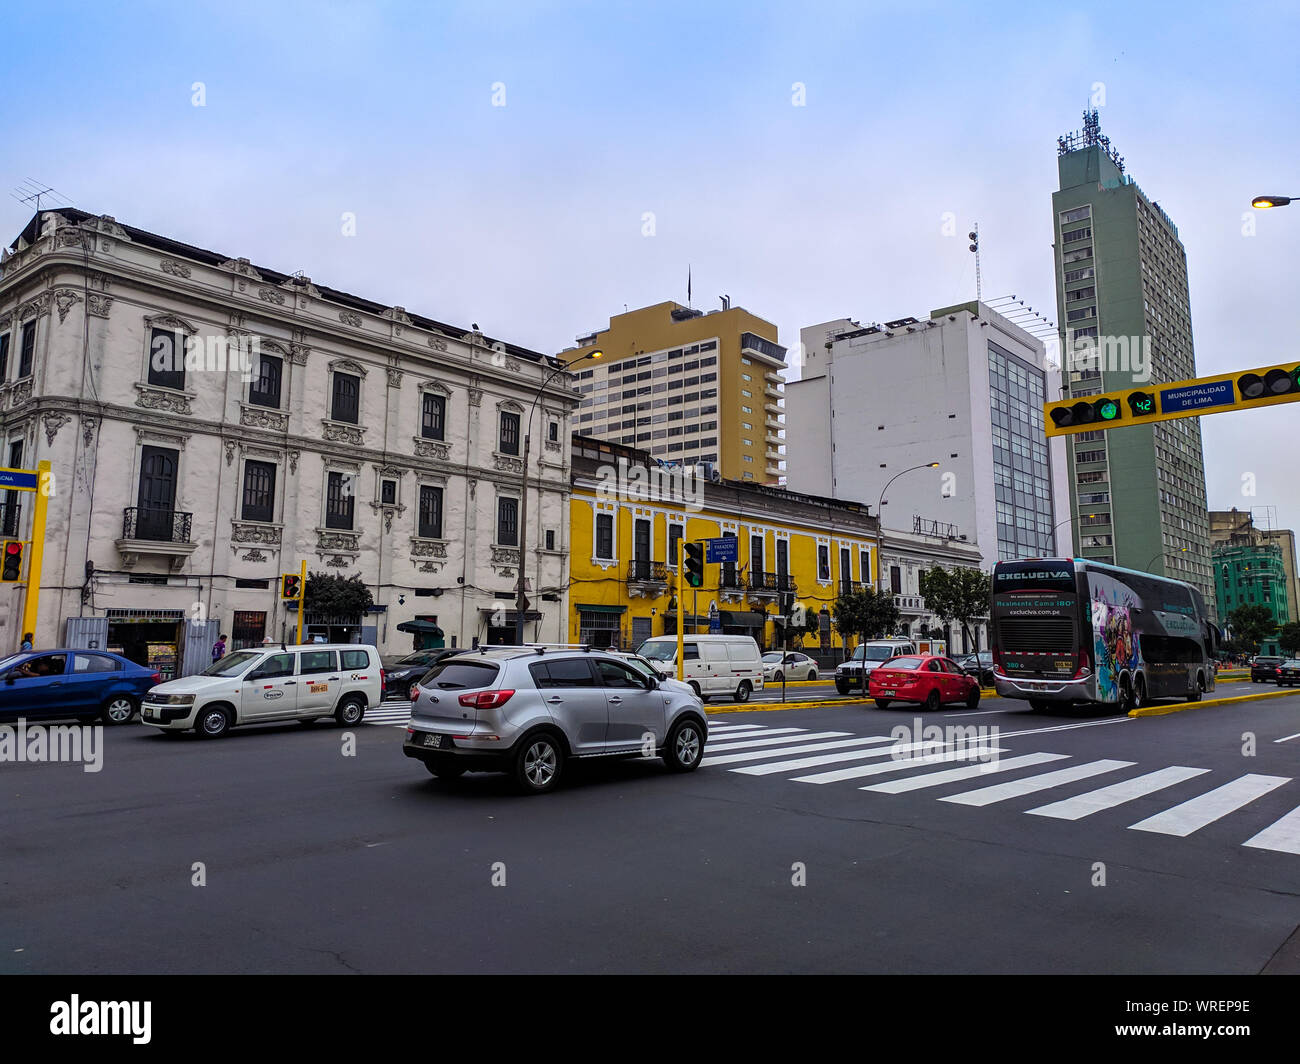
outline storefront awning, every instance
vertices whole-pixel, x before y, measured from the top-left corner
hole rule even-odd
[[[505,622],[503,627],[516,627],[518,614],[516,610],[507,610],[505,614]],[[539,621],[543,619],[543,615],[540,611],[528,610],[525,615],[525,621]],[[484,618],[489,618],[498,612],[495,608],[482,607],[478,610]]]
[[[614,605],[588,604],[577,604],[576,609],[581,612],[612,614],[621,615],[626,612],[628,606]]]
[[[767,615],[748,611],[732,611],[720,610],[721,625],[725,626],[761,629],[766,625]]]
[[[445,632],[435,623],[423,620],[412,620],[400,623],[396,627],[397,632],[430,635],[436,638],[444,638]]]

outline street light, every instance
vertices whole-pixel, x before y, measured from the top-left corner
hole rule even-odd
[[[882,512],[885,494],[892,483],[908,472],[929,468],[939,468],[940,462],[932,462],[902,470],[886,483],[880,494],[877,510],[878,527],[877,532],[877,557],[876,562],[877,568],[876,589],[878,594],[882,592],[883,566],[882,568],[883,535]]]
[[[1273,195],[1256,196],[1252,201],[1252,206],[1258,209],[1262,209],[1276,207],[1285,206],[1291,203],[1294,197]]]
[[[528,495],[527,480],[530,452],[531,426],[536,407],[549,383],[557,376],[567,371],[573,366],[589,359],[600,359],[603,355],[603,351],[596,349],[562,364],[551,371],[542,382],[533,401],[525,428],[521,475],[521,491],[518,526],[518,537],[519,561],[516,594],[516,645],[523,645],[525,618],[528,606],[526,594],[526,563],[527,503]]]
[[[1156,560],[1162,558],[1166,552],[1162,550],[1153,557],[1144,568],[1144,571],[1149,571]],[[1189,548],[1180,548],[1179,553],[1188,552]]]
[[[1055,548],[1055,531],[1064,525],[1071,523],[1074,519],[1073,514],[1064,520],[1056,524],[1048,534],[1051,541],[1051,546],[1054,551]],[[1095,514],[1079,514],[1080,519],[1087,518],[1094,518],[1101,515]],[[1071,546],[1073,549],[1073,542]]]

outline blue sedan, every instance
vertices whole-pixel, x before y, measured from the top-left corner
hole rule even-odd
[[[0,718],[76,718],[88,723],[98,718],[111,725],[128,723],[137,712],[143,695],[163,679],[158,672],[135,663],[120,655],[102,651],[74,648],[23,652],[0,659]]]

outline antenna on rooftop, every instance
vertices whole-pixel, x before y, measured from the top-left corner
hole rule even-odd
[[[977,302],[982,301],[982,286],[981,265],[979,243],[978,221],[976,222],[973,229],[968,235],[971,242],[969,250],[975,254],[976,260]]]
[[[52,197],[58,202],[71,203],[70,199],[51,187],[28,178],[11,192],[11,197],[20,202],[34,207],[35,211],[39,212],[42,208],[41,199],[45,197]]]

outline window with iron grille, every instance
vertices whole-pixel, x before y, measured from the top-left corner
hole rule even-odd
[[[274,518],[274,497],[276,473],[276,467],[274,463],[250,460],[245,463],[241,517],[245,520],[271,522]]]
[[[7,378],[7,370],[10,342],[10,334],[7,333],[0,336],[0,382],[4,382]]]
[[[354,510],[354,494],[355,476],[339,472],[330,472],[328,477],[326,519],[326,528],[351,530],[353,526]]]
[[[336,421],[354,424],[359,424],[359,395],[360,377],[343,373],[334,373],[331,413],[331,418]]]
[[[422,415],[421,434],[423,438],[439,440],[445,439],[445,423],[446,401],[444,396],[431,393],[424,393],[422,400]]]
[[[420,487],[420,500],[418,536],[429,538],[442,538],[442,519],[443,489],[435,486],[425,485]]]
[[[25,324],[22,328],[20,342],[20,359],[18,375],[19,379],[31,375],[33,369],[37,322],[33,321]]]
[[[151,336],[148,375],[147,379],[149,384],[183,391],[185,384],[183,337],[175,332],[161,329],[153,329]],[[24,334],[24,348],[26,347],[26,334]],[[24,349],[24,361],[26,361],[26,350]],[[26,374],[20,370],[20,377]]]
[[[830,581],[830,573],[829,547],[825,545],[819,545],[818,550],[818,578],[822,581]]]
[[[257,375],[250,384],[249,403],[279,410],[281,399],[282,359],[272,356],[262,355],[260,361]]]
[[[518,542],[518,499],[508,498],[498,498],[497,517],[497,543],[506,546],[515,546]]]
[[[502,454],[519,455],[521,414],[503,411],[500,416],[499,449]]]

